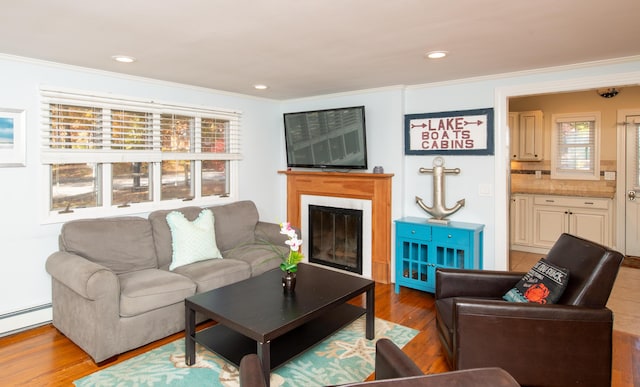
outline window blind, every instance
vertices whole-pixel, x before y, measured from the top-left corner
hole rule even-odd
[[[557,121],[557,129],[556,134],[557,150],[558,170],[566,170],[593,171],[594,163],[595,133],[595,119],[580,119],[571,121]]]
[[[235,111],[194,107],[125,98],[43,88],[41,92],[42,152],[42,162],[46,164],[84,162],[153,162],[165,160],[240,160],[240,125],[241,113]]]
[[[563,179],[579,179],[592,180],[599,179],[600,168],[599,151],[599,138],[600,112],[553,114],[552,119],[553,125],[551,151],[552,149],[552,162],[551,177]]]

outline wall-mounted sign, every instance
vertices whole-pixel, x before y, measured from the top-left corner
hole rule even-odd
[[[482,109],[405,115],[405,154],[412,155],[494,155],[494,141],[493,108]]]

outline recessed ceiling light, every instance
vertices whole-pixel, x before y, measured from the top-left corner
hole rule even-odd
[[[261,84],[255,84],[254,87],[255,89],[260,90],[265,90],[269,87],[267,85]]]
[[[136,61],[136,58],[130,56],[120,55],[116,55],[112,56],[112,59],[118,62],[125,63],[131,63]]]
[[[426,54],[426,57],[430,59],[438,59],[446,57],[448,53],[447,51],[431,51]]]

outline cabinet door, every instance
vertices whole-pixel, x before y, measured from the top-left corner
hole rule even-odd
[[[552,247],[562,233],[569,231],[568,216],[568,210],[561,207],[554,207],[534,206],[533,211],[534,231],[533,242],[533,246],[549,248]]]
[[[530,223],[531,200],[530,196],[524,195],[513,195],[512,199],[511,214],[511,240],[512,244],[527,245],[531,244],[531,228]]]
[[[509,112],[509,124],[510,146],[510,156],[512,160],[519,160],[519,149],[520,145],[519,140],[519,113]]]
[[[571,210],[571,213],[569,217],[569,229],[571,234],[578,236],[603,245],[610,246],[609,228],[609,217],[607,211],[589,210],[584,210]]]
[[[531,111],[529,112],[520,112],[519,117],[519,160],[531,160],[538,161],[543,159],[543,115],[541,111]]]
[[[399,285],[406,286],[422,290],[428,290],[433,288],[434,279],[434,274],[429,261],[429,244],[423,241],[399,238],[396,243],[398,244],[396,250],[396,290]]]

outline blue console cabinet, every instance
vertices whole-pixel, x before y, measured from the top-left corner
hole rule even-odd
[[[406,217],[395,221],[396,229],[395,280],[395,292],[399,294],[400,286],[412,288],[429,292],[435,292],[435,272],[437,267],[450,268],[483,269],[483,237],[484,225],[480,224],[451,221],[447,225],[428,222],[426,218]]]

